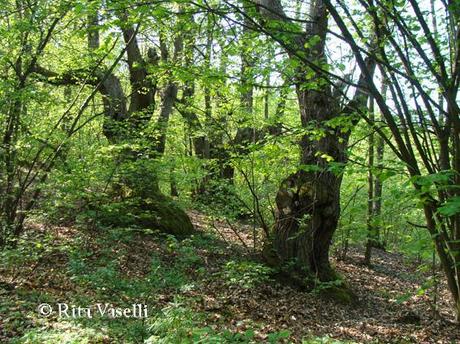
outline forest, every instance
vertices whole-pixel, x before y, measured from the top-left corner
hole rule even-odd
[[[0,310],[0,343],[172,343],[460,343],[460,0],[0,0]]]

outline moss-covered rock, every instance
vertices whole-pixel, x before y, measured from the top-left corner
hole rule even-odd
[[[150,198],[145,200],[142,200],[140,208],[142,212],[139,216],[139,225],[143,227],[153,228],[157,228],[164,232],[176,235],[177,236],[184,236],[191,235],[194,231],[194,227],[185,211],[178,206],[174,201],[165,196],[161,195],[156,197],[155,199]]]
[[[117,202],[104,205],[100,212],[99,220],[103,225],[117,227],[139,227],[159,230],[165,233],[172,234],[178,236],[186,236],[194,233],[194,228],[187,214],[174,201],[163,195],[157,194],[152,197],[144,198],[129,198]]]

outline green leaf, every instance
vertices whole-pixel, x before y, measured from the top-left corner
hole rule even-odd
[[[460,196],[456,196],[456,197],[451,198],[444,202],[442,206],[438,208],[439,213],[445,216],[452,216],[457,214],[460,213]]]

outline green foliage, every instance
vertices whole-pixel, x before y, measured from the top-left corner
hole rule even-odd
[[[178,302],[168,307],[164,308],[161,312],[155,319],[149,329],[154,334],[149,338],[147,339],[147,343],[186,343],[188,337],[196,335],[199,329],[194,328],[196,325],[196,320],[197,316],[196,313],[189,309],[184,307]]]
[[[259,284],[264,283],[270,280],[270,276],[273,272],[273,270],[266,266],[259,263],[248,261],[228,261],[225,265],[221,273],[220,273],[226,284],[231,285],[238,285],[244,288],[249,289]]]
[[[154,320],[149,330],[154,334],[147,339],[146,343],[154,344],[152,343],[167,344],[171,343],[186,344],[205,343],[209,344],[214,343],[230,344],[245,343],[249,344],[258,342],[255,337],[254,330],[250,329],[243,332],[233,332],[226,330],[220,332],[210,327],[202,327],[199,325],[205,318],[204,314],[194,312],[178,299],[176,301],[163,309]],[[269,333],[265,342],[272,344],[281,343],[291,335],[289,331],[284,330],[277,332]]]
[[[453,216],[460,213],[460,197],[456,196],[449,199],[444,202],[438,209],[439,213],[443,215],[448,217]]]
[[[209,214],[213,214],[230,219],[235,219],[247,217],[248,210],[245,205],[247,205],[240,199],[240,195],[237,191],[237,188],[233,185],[229,185],[227,180],[211,180],[207,185],[205,192],[197,195],[194,199],[194,206],[198,209]]]
[[[406,177],[403,172],[403,166],[396,161],[392,152],[385,150],[383,167],[362,168],[368,164],[366,157],[368,147],[366,141],[359,141],[360,137],[367,135],[368,129],[359,125],[352,134],[352,140],[357,140],[358,144],[350,152],[350,158],[355,163],[349,163],[344,172],[344,178],[341,189],[341,206],[342,210],[339,227],[334,237],[334,245],[339,255],[348,247],[361,247],[365,245],[368,235],[368,196],[367,192],[368,184],[368,174],[369,170],[379,179],[383,186],[381,214],[373,217],[370,224],[379,231],[380,242],[386,249],[404,253],[409,259],[429,261],[433,251],[430,236],[426,229],[413,226],[413,224],[423,224],[420,219],[424,215],[418,207],[418,198],[409,182],[410,178]],[[444,173],[432,177],[417,179],[429,189],[434,183],[443,183],[450,174]]]
[[[164,255],[153,252],[144,257],[135,257],[136,261],[140,258],[149,262],[139,276],[134,269],[141,269],[144,264],[131,266],[127,271],[126,264],[130,265],[136,250],[132,247],[138,244],[139,235],[152,236],[152,233],[144,234],[139,230],[117,228],[103,232],[90,240],[85,235],[79,235],[70,241],[56,245],[49,244],[56,241],[56,237],[35,238],[35,254],[26,255],[24,250],[32,251],[28,241],[18,241],[18,247],[2,251],[0,265],[4,269],[11,269],[13,274],[15,268],[33,266],[40,262],[46,262],[59,252],[65,258],[63,268],[53,277],[61,283],[64,278],[66,287],[72,286],[73,292],[63,300],[52,293],[53,289],[48,290],[49,294],[38,293],[33,290],[25,290],[19,296],[25,300],[23,307],[27,308],[32,320],[41,323],[43,319],[36,319],[36,305],[45,302],[52,304],[63,301],[77,305],[87,305],[107,302],[122,307],[128,307],[134,303],[142,303],[148,305],[150,318],[157,316],[155,304],[159,294],[164,292],[177,293],[193,289],[193,284],[189,271],[202,265],[202,261],[193,248],[202,245],[208,247],[214,242],[209,238],[194,237],[181,241],[172,236],[158,237],[158,242],[164,242]],[[17,339],[16,343],[79,343],[78,341],[91,343],[110,340],[116,342],[133,343],[150,336],[148,319],[108,319],[95,317],[91,319],[54,319],[56,327],[41,326],[34,328],[29,324],[24,322],[24,314],[19,309],[17,316],[8,309],[17,307],[14,300],[5,304],[2,299],[0,314],[8,312],[9,323],[8,328],[23,331],[24,335]]]
[[[337,288],[343,286],[344,281],[341,279],[338,279],[334,280],[325,282],[317,280],[315,280],[315,286],[312,292],[316,294],[320,294],[326,291]]]
[[[35,307],[39,303],[46,302],[53,304],[60,301],[60,297],[54,294],[52,289],[46,289],[47,295],[39,292],[25,291],[20,297],[25,299],[33,323],[24,323],[23,314],[20,310],[16,316],[8,310],[15,306],[15,301],[3,303],[0,312],[8,311],[8,328],[21,329],[23,333],[13,343],[98,343],[109,342],[135,343],[140,341],[154,343],[250,343],[260,342],[254,335],[261,324],[255,323],[244,331],[228,330],[225,323],[219,323],[212,326],[203,326],[210,314],[195,311],[196,299],[187,295],[198,281],[193,278],[229,278],[229,285],[234,285],[234,278],[240,277],[243,288],[251,287],[268,280],[270,269],[260,264],[248,261],[237,262],[233,261],[223,267],[222,274],[206,276],[189,273],[203,267],[204,262],[197,252],[201,249],[219,251],[220,243],[210,235],[193,236],[181,241],[170,235],[158,235],[155,241],[161,244],[161,254],[156,250],[150,253],[149,257],[138,256],[133,246],[138,244],[139,236],[145,236],[151,239],[152,233],[146,234],[139,230],[118,228],[101,232],[90,239],[85,235],[79,234],[70,240],[44,251],[43,245],[36,245],[38,255],[34,258],[30,257],[21,264],[26,265],[40,259],[46,261],[59,251],[64,254],[63,268],[55,278],[57,285],[64,279],[66,286],[71,286],[73,293],[67,295],[65,301],[77,305],[86,305],[103,302],[107,302],[121,306],[142,302],[149,305],[149,319],[108,319],[100,318],[84,319],[37,319]],[[126,270],[126,264],[139,259],[150,262],[140,276],[132,276],[133,268]],[[266,343],[282,343],[290,336],[289,330],[267,333]],[[19,256],[24,248],[28,246],[26,242],[20,242],[18,248],[4,251],[2,255],[6,262]],[[159,296],[166,293],[170,295],[185,293],[182,297],[175,296],[175,301],[159,310],[157,302]],[[56,241],[55,237],[36,241],[41,244]]]
[[[332,338],[328,336],[324,336],[326,337],[317,337],[308,339],[304,339],[302,340],[302,344],[352,344],[355,343],[351,341],[347,341],[337,340]]]

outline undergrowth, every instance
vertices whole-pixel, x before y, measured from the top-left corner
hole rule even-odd
[[[211,314],[196,307],[199,302],[196,292],[198,286],[210,279],[219,279],[223,286],[250,289],[262,283],[270,283],[271,269],[228,249],[226,245],[210,234],[200,234],[181,241],[170,235],[163,235],[154,232],[129,228],[103,229],[96,233],[76,231],[65,233],[58,231],[29,231],[15,247],[0,251],[0,317],[2,321],[2,338],[7,338],[10,343],[70,343],[255,343],[260,341],[256,331],[263,325],[254,323],[252,328],[239,331],[229,328],[224,321],[216,322],[209,321]],[[81,316],[76,318],[58,317],[55,313],[48,317],[40,316],[37,311],[38,305],[44,303],[55,305],[61,302],[84,306],[101,303],[123,308],[135,304],[145,304],[148,308],[148,318],[111,318],[95,316],[91,318]],[[262,342],[271,343],[289,342],[290,333],[286,329],[267,334]],[[211,252],[219,258],[213,263],[217,271],[208,274],[209,264],[200,252]]]

